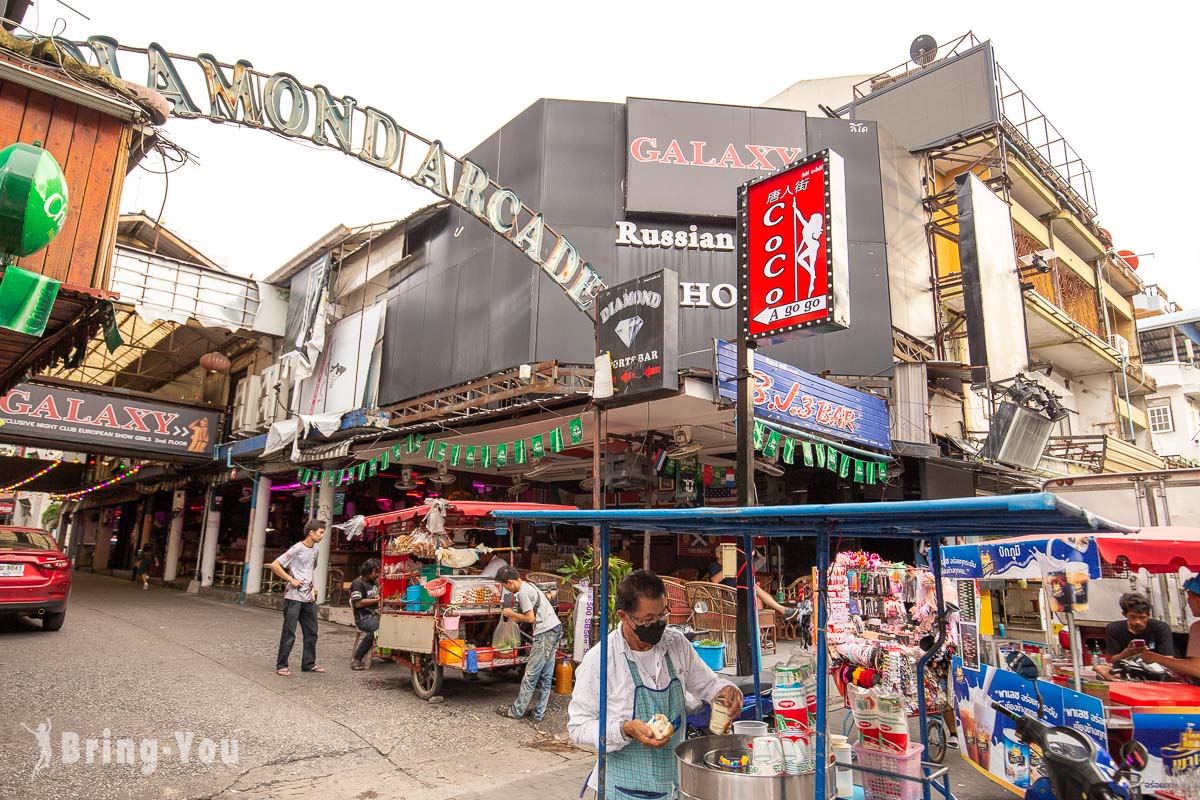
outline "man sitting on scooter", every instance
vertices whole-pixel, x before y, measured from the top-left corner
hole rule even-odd
[[[1180,675],[1191,679],[1195,682],[1200,682],[1200,620],[1191,625],[1185,657],[1181,658],[1161,654],[1146,647],[1131,648],[1128,657],[1140,657],[1145,663],[1158,664]],[[1189,609],[1194,617],[1200,617],[1200,576],[1194,576],[1183,584]]]

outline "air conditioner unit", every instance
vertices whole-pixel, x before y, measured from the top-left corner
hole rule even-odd
[[[263,384],[258,375],[250,375],[250,377],[241,379],[234,391],[234,433],[241,433],[247,435],[257,434],[263,426],[263,410],[260,406],[263,398]]]
[[[234,388],[234,398],[231,410],[231,433],[235,436],[246,435],[247,431],[243,423],[243,419],[246,402],[246,395],[251,378],[247,377],[239,380]]]
[[[1109,346],[1116,350],[1127,359],[1130,355],[1130,350],[1129,341],[1124,337],[1118,334],[1109,334],[1108,341]]]
[[[259,419],[262,426],[269,426],[274,422],[287,417],[287,412],[280,401],[283,390],[282,381],[283,372],[278,364],[272,364],[264,369],[261,375],[261,393]]]
[[[644,487],[652,480],[646,460],[633,453],[625,453],[616,456],[606,461],[604,471],[604,484],[607,489],[639,489]]]
[[[1040,462],[1054,425],[1050,419],[1038,412],[1010,402],[1001,402],[992,420],[989,433],[981,454],[984,458],[1016,467],[1031,469],[1036,468]]]

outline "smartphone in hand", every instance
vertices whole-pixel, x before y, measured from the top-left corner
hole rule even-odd
[[[1143,639],[1133,639],[1130,644],[1130,648],[1146,648],[1146,641]]]

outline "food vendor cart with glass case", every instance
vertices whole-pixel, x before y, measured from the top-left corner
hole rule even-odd
[[[452,536],[456,531],[479,530],[507,531],[512,542],[512,522],[492,516],[498,509],[566,512],[574,507],[526,503],[495,503],[468,501],[443,501],[365,518],[364,527],[381,528],[380,624],[376,644],[376,655],[409,667],[416,696],[428,700],[441,696],[446,668],[468,673],[511,671],[528,659],[529,646],[518,638],[499,648],[493,646],[493,631],[501,621],[504,597],[502,585],[493,578],[465,573],[479,556],[494,548],[455,547]]]

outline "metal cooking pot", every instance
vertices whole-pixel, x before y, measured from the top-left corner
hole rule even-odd
[[[754,738],[750,736],[733,734],[724,736],[707,736],[689,740],[678,746],[675,751],[679,776],[680,800],[815,800],[814,774],[792,775],[754,775],[719,771],[707,767],[704,762],[705,756],[712,751],[746,749]],[[834,797],[836,788],[832,757],[826,772],[827,800]]]

